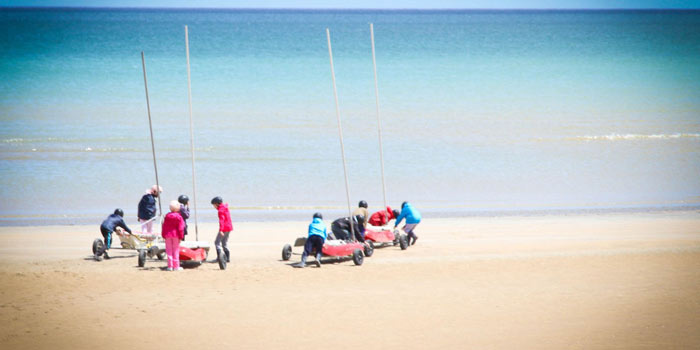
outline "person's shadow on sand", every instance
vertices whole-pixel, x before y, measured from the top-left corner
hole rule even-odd
[[[95,255],[89,255],[82,260],[86,261],[90,261],[101,262],[105,261],[123,259],[134,258],[138,256],[137,254],[132,254],[130,255],[122,255],[116,256],[112,255],[107,259],[106,260],[103,256],[101,260],[96,260],[94,256]]]
[[[353,261],[351,257],[345,258],[333,258],[323,259],[320,261],[321,265],[334,265],[342,263],[349,261]],[[295,262],[291,262],[280,259],[278,261],[282,262],[286,262],[286,265],[295,268],[301,268],[300,261]],[[311,259],[306,261],[306,267],[318,268],[315,263],[315,259]],[[355,267],[359,265],[352,264],[347,266]]]

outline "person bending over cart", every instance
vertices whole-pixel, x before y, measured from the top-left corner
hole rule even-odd
[[[382,210],[374,213],[370,216],[369,223],[373,226],[383,226],[387,224],[391,219],[395,219],[400,214],[398,210],[392,210],[390,206],[386,206],[386,210]]]
[[[359,221],[360,226],[360,230],[363,236],[364,236],[367,220],[369,217],[368,205],[366,201],[365,200],[361,200],[358,204],[358,208],[353,211],[352,214],[353,216],[357,217],[358,215],[362,216],[363,220]]]
[[[406,219],[406,224],[403,229],[409,237],[409,241],[411,239],[410,245],[414,245],[418,237],[414,231],[415,227],[421,222],[421,215],[419,211],[414,208],[411,204],[407,202],[403,202],[401,212],[396,219],[394,227],[395,228],[399,225],[404,218]]]
[[[352,240],[351,231],[351,225],[350,221],[352,218],[353,222],[352,225],[355,237],[358,241],[364,243],[365,241],[363,232],[359,223],[364,221],[363,215],[356,215],[351,218],[349,217],[339,218],[332,222],[331,227],[333,235],[336,239],[341,240]]]
[[[301,261],[298,266],[302,268],[306,266],[306,260],[313,250],[316,252],[315,263],[317,267],[321,267],[320,261],[322,254],[322,249],[327,237],[327,229],[322,220],[322,214],[317,212],[313,215],[313,219],[308,228],[308,236],[304,247],[304,251],[301,258]]]
[[[104,238],[104,247],[101,249],[95,252],[95,259],[100,261],[103,255],[105,259],[111,259],[106,251],[110,249],[112,241],[112,232],[123,229],[129,233],[133,233],[132,232],[125,223],[123,219],[124,211],[118,207],[114,212],[114,213],[108,216],[101,224],[100,229],[101,233]]]

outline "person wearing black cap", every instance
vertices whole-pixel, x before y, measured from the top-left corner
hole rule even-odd
[[[332,232],[335,238],[341,240],[352,240],[351,231],[354,231],[354,235],[357,241],[364,243],[365,242],[364,235],[359,224],[358,223],[363,221],[365,218],[360,215],[355,215],[357,216],[339,218],[332,222],[331,227]],[[351,226],[350,220],[354,221]]]
[[[125,230],[129,233],[132,233],[131,229],[127,226],[123,220],[124,211],[118,207],[114,212],[114,213],[108,216],[101,224],[100,229],[101,233],[104,238],[104,247],[101,249],[95,252],[95,259],[100,261],[103,255],[105,259],[111,259],[106,251],[110,249],[112,241],[112,232],[117,231]]]
[[[215,240],[215,244],[217,251],[217,258],[220,253],[226,254],[225,255],[226,262],[230,262],[230,253],[227,242],[230,234],[233,229],[232,223],[228,206],[228,203],[224,203],[221,197],[217,196],[212,199],[211,203],[218,212],[219,224],[219,230]]]
[[[358,208],[353,211],[352,215],[356,217],[358,216],[362,216],[363,220],[360,222],[358,221],[360,228],[360,232],[364,238],[364,234],[367,222],[368,221],[370,216],[369,217],[368,205],[366,201],[365,200],[361,200],[358,204]]]
[[[180,208],[179,212],[183,219],[185,223],[184,234],[186,236],[188,232],[187,229],[188,228],[187,224],[187,220],[190,216],[190,213],[188,205],[189,198],[185,195],[181,195],[178,197],[178,201],[180,204]]]
[[[322,250],[325,240],[327,237],[327,229],[322,220],[323,219],[322,214],[317,212],[313,215],[313,219],[308,228],[308,236],[304,247],[304,251],[301,258],[301,262],[297,266],[302,268],[306,266],[306,259],[315,249],[316,255],[315,263],[317,267],[321,267],[320,261],[322,254]]]

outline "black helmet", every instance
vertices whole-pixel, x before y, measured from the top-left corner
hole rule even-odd
[[[118,208],[116,210],[115,208],[114,214],[119,215],[117,216],[123,217],[124,215],[124,213],[122,209]]]
[[[189,200],[188,196],[184,195],[180,195],[178,198],[178,202],[182,204],[187,205],[187,204]]]
[[[364,221],[364,216],[362,215],[357,215],[353,218],[355,218],[356,222],[361,223],[365,222]]]
[[[392,213],[394,218],[397,218],[400,214],[401,213],[397,210],[393,210]]]
[[[216,196],[211,200],[211,204],[214,204],[219,205],[223,203],[223,201],[221,197],[220,196]]]
[[[406,205],[407,204],[409,203],[406,201],[404,201],[401,206],[402,210]]]
[[[313,218],[315,219],[317,218],[322,220],[323,218],[321,213],[317,212],[313,214]]]
[[[367,202],[365,200],[361,200],[358,205],[358,206],[363,208],[367,208],[368,206]]]

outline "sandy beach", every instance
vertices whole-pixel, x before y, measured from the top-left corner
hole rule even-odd
[[[359,267],[350,262],[326,262],[319,268],[294,269],[298,256],[287,262],[281,260],[281,247],[306,231],[306,222],[234,222],[235,230],[231,237],[233,261],[224,272],[214,262],[180,272],[164,272],[165,261],[149,260],[145,268],[138,268],[135,250],[112,249],[113,259],[97,262],[91,258],[90,243],[99,235],[98,226],[0,227],[0,349],[177,348],[300,349],[304,348],[375,349],[477,348],[482,349],[687,349],[700,347],[700,212],[680,212],[573,216],[442,219],[426,218],[416,231],[421,236],[416,245],[402,252],[397,246],[379,249]],[[217,227],[212,224],[199,225],[201,239],[211,239]]]

